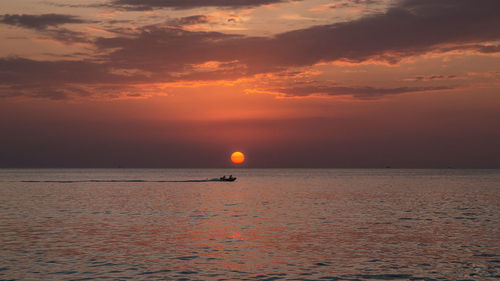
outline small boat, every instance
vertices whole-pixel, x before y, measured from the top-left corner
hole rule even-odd
[[[227,181],[231,182],[236,180],[236,177],[234,177],[231,175],[228,177],[224,176],[219,178],[221,182],[222,181]]]

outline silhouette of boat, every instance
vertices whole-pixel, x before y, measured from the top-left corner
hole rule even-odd
[[[232,182],[236,180],[236,177],[232,177],[232,175],[228,177],[224,176],[219,178],[220,181],[227,181]]]

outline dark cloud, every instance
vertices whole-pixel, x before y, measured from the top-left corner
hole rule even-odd
[[[76,97],[87,97],[92,96],[92,93],[80,87],[71,86],[63,85],[57,87],[49,85],[26,84],[28,85],[14,85],[7,87],[0,88],[0,97],[7,98],[16,98],[20,97],[24,98],[45,99],[60,101],[61,100],[67,100],[72,99]]]
[[[212,32],[197,32],[184,30],[179,27],[159,25],[148,26],[121,33],[114,37],[97,38],[92,42],[98,50],[93,61],[60,61],[56,62],[15,59],[0,59],[0,82],[11,84],[30,83],[34,81],[69,84],[121,83],[125,86],[132,83],[146,83],[191,80],[231,79],[261,73],[282,71],[293,67],[309,66],[322,62],[339,61],[362,62],[368,60],[382,60],[393,64],[406,57],[431,52],[444,52],[452,50],[469,50],[487,53],[496,52],[499,47],[486,44],[500,39],[500,0],[470,0],[402,0],[383,13],[367,16],[352,21],[314,27],[282,33],[272,37],[251,37]],[[392,89],[359,88],[353,89],[324,89],[325,93],[344,91],[359,98],[382,95],[431,90],[432,89],[402,88]],[[84,34],[54,31],[53,37],[64,42],[85,42]],[[178,19],[179,23],[188,24],[207,20],[203,15]],[[208,61],[221,62],[217,67],[204,69],[199,66]],[[119,75],[126,71],[129,75]]]
[[[73,23],[86,23],[90,22],[71,15],[55,14],[29,15],[25,14],[17,15],[18,14],[12,15],[6,14],[4,15],[0,15],[0,23],[27,28],[35,29],[37,30],[46,37],[66,44],[83,43],[91,43],[91,41],[86,33],[75,31],[65,28],[53,28],[64,24]]]
[[[127,75],[120,75],[108,64],[91,61],[60,60],[56,61],[39,61],[21,58],[12,57],[0,59],[0,97],[9,98],[21,97],[36,98],[42,98],[54,100],[61,100],[70,99],[76,97],[87,97],[92,95],[97,92],[103,97],[109,97],[115,95],[130,84],[148,81],[149,78],[143,74]],[[110,88],[103,88],[103,85],[110,85],[114,85]]]
[[[118,67],[123,68],[137,68],[150,71],[182,72],[190,69],[190,64],[197,64],[209,61],[231,61],[235,60],[234,51],[225,54],[219,50],[228,48],[232,38],[238,38],[245,40],[242,36],[231,35],[215,32],[196,32],[186,31],[178,28],[150,26],[141,29],[139,33],[136,37],[127,36],[110,38],[98,38],[95,43],[97,47],[104,51],[111,49],[116,49],[107,56],[108,60]]]
[[[406,81],[419,81],[417,82],[424,81],[430,81],[449,80],[454,80],[462,78],[455,75],[418,75],[418,76],[411,78],[403,79]]]
[[[129,36],[99,39],[96,43],[99,48],[104,49],[117,48],[110,55],[109,59],[125,67],[137,66],[144,69],[156,70],[169,66],[179,70],[189,64],[202,63],[206,61],[238,61],[247,67],[247,74],[281,70],[291,66],[308,66],[320,62],[343,60],[358,62],[373,59],[396,63],[402,58],[432,51],[443,51],[451,45],[455,49],[471,49],[471,43],[476,44],[500,39],[500,18],[498,14],[500,2],[495,0],[482,0],[473,2],[466,0],[420,1],[404,0],[384,13],[364,17],[353,21],[313,27],[279,34],[272,38],[235,36],[214,32],[191,32],[172,28],[148,27],[141,30],[134,39]]]
[[[288,0],[116,0],[111,2],[110,6],[125,10],[149,10],[161,8],[184,9],[189,9],[203,7],[226,7],[230,8],[251,7],[279,3],[284,2],[288,2]]]
[[[334,3],[328,6],[332,9],[343,8],[355,7],[361,5],[371,5],[376,4],[381,2],[378,0],[349,0],[347,1],[341,1],[337,3]]]
[[[68,98],[68,93],[62,90],[56,89],[39,89],[36,91],[31,93],[31,97],[38,98],[44,98],[54,100],[67,100]]]
[[[133,22],[133,20],[108,20],[107,23],[110,24],[116,24],[129,23]]]
[[[168,25],[177,26],[183,26],[201,24],[208,23],[209,21],[209,17],[204,15],[194,15],[192,16],[184,17],[176,19],[169,20],[167,23]]]
[[[443,86],[429,87],[405,87],[383,88],[366,86],[364,87],[331,86],[302,86],[300,87],[284,87],[270,90],[272,91],[281,93],[287,96],[300,96],[321,95],[338,96],[347,95],[359,99],[377,99],[386,96],[408,93],[434,91],[453,89],[450,87]]]
[[[40,30],[48,27],[71,23],[86,23],[87,21],[81,19],[75,16],[70,15],[58,14],[43,14],[39,15],[17,14],[5,14],[0,16],[0,23],[16,26],[27,28],[38,29]]]
[[[500,52],[500,45],[493,45],[489,43],[479,44],[471,43],[473,44],[462,44],[458,45],[448,46],[439,47],[434,50],[436,52],[442,52],[463,51],[469,51],[480,54],[491,54]]]
[[[466,0],[420,1],[407,0],[400,1],[398,5],[388,9],[385,13],[368,16],[353,21],[316,27],[284,33],[277,36],[272,43],[277,45],[288,46],[273,56],[283,62],[290,62],[297,65],[308,65],[322,61],[347,60],[358,62],[373,58],[396,62],[403,57],[430,52],[443,45],[460,45],[472,42],[482,42],[500,39],[500,33],[500,2],[493,0],[470,1]]]
[[[92,41],[86,33],[82,32],[73,31],[65,28],[58,28],[60,29],[48,30],[43,31],[43,34],[48,37],[59,42],[67,44],[84,43],[92,43]]]
[[[500,51],[500,45],[481,45],[483,46],[478,46],[477,50],[478,52],[487,54],[490,53],[499,53]]]
[[[0,83],[5,85],[10,84],[14,85],[19,84],[29,84],[33,83],[37,84],[50,83],[88,83],[115,82],[119,81],[118,76],[110,74],[107,70],[108,66],[90,61],[69,61],[64,60],[54,61],[39,61],[13,57],[0,59]]]

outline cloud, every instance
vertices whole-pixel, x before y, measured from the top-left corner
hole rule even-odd
[[[116,0],[111,2],[110,6],[125,10],[137,10],[139,11],[163,8],[182,9],[190,9],[202,7],[217,7],[240,8],[251,7],[286,2],[290,2],[287,0]]]
[[[108,66],[90,61],[72,61],[68,60],[48,61],[40,61],[22,58],[11,57],[0,59],[0,84],[32,84],[55,83],[87,83],[91,84],[105,82],[117,82],[125,80],[117,78],[121,77],[108,73],[107,71]]]
[[[499,53],[500,51],[500,45],[480,45],[482,46],[478,46],[477,51],[481,53],[487,54],[492,53]]]
[[[368,16],[353,21],[329,25],[317,26],[305,29],[288,32],[276,36],[271,44],[276,50],[278,46],[287,46],[287,48],[280,48],[280,52],[271,57],[297,65],[309,65],[323,61],[347,60],[357,62],[375,58],[393,63],[404,57],[430,52],[443,45],[455,45],[458,49],[461,45],[473,42],[482,42],[500,39],[500,18],[497,13],[500,8],[500,2],[492,0],[471,1],[463,0],[445,0],[441,1],[413,0],[400,1],[397,6],[388,9],[385,13]]]
[[[384,88],[367,86],[363,87],[333,86],[317,86],[312,85],[308,86],[284,87],[272,89],[269,91],[279,93],[290,97],[318,95],[339,96],[345,96],[343,95],[351,96],[357,99],[377,99],[385,96],[402,94],[407,93],[422,92],[446,90],[453,89],[450,87],[445,86],[427,87],[404,87]]]
[[[12,57],[0,59],[0,97],[9,98],[23,97],[36,98],[42,98],[54,100],[61,100],[70,99],[76,97],[89,97],[98,92],[103,97],[115,96],[124,89],[135,83],[143,83],[148,81],[148,76],[143,73],[136,73],[132,76],[124,74],[117,74],[110,65],[93,61],[85,60],[79,61],[69,60],[47,61],[39,61],[23,58]],[[114,85],[106,89],[103,85]]]
[[[9,25],[41,30],[51,26],[53,27],[58,26],[63,24],[74,23],[86,23],[87,21],[81,19],[75,16],[70,15],[58,14],[43,14],[39,15],[17,14],[5,14],[0,16],[0,23]]]
[[[191,32],[177,29],[151,26],[141,29],[134,39],[129,36],[110,38],[99,38],[95,44],[101,49],[116,49],[109,55],[111,60],[124,66],[131,65],[157,70],[166,66],[180,69],[189,64],[197,64],[209,61],[238,61],[247,67],[249,75],[263,72],[278,71],[291,66],[309,66],[317,63],[342,60],[353,62],[362,62],[368,60],[381,60],[391,63],[395,63],[406,57],[434,51],[446,51],[446,48],[469,49],[471,44],[492,41],[500,39],[500,19],[497,12],[500,8],[500,2],[493,0],[470,1],[466,0],[421,1],[405,0],[383,13],[364,17],[353,21],[319,26],[282,33],[270,38],[266,37],[250,37],[230,35],[216,32]],[[158,62],[169,63],[162,66]]]
[[[18,84],[0,88],[0,97],[5,98],[34,98],[38,99],[61,100],[67,100],[71,99],[75,97],[88,97],[92,96],[92,93],[81,87],[65,85],[56,86],[44,84]]]
[[[460,79],[462,78],[456,75],[417,75],[419,76],[404,79],[404,81],[414,81],[418,82],[423,81],[432,81],[451,80],[455,80]]]
[[[182,27],[181,26],[193,25],[209,23],[210,19],[208,16],[202,15],[192,15],[194,16],[189,16],[170,20],[166,23],[169,25]]]
[[[500,45],[494,45],[490,43],[479,44],[473,43],[471,44],[465,44],[439,47],[434,50],[436,52],[443,52],[441,53],[459,51],[457,52],[469,51],[474,53],[483,54],[492,54],[499,53],[500,51]]]
[[[338,1],[338,0],[333,3],[323,4],[309,9],[309,11],[314,12],[324,12],[333,9],[357,8],[356,9],[362,8],[366,8],[370,7],[371,8],[376,5],[384,3],[380,0],[352,0]]]
[[[500,19],[498,15],[500,0],[440,0],[401,0],[383,13],[379,13],[346,22],[318,26],[282,33],[272,37],[253,37],[205,31],[188,31],[176,26],[152,25],[134,29],[133,32],[117,33],[115,37],[99,37],[92,41],[96,50],[94,59],[79,61],[39,61],[14,58],[0,59],[1,83],[19,84],[32,82],[70,84],[121,83],[120,88],[134,83],[158,83],[188,80],[211,80],[234,79],[262,73],[277,72],[298,67],[308,67],[322,62],[347,61],[354,63],[373,60],[395,63],[404,58],[431,52],[445,52],[459,50],[471,50],[490,53],[498,51],[498,46],[490,44],[500,39]],[[442,89],[424,88],[334,88],[322,89],[324,94],[335,95],[342,92],[358,97],[364,97]],[[85,42],[83,34],[61,32],[52,36],[64,42]],[[188,24],[207,20],[203,15],[178,19],[178,24]],[[288,94],[300,95],[309,93],[291,89]],[[212,5],[227,3],[223,1],[211,1]],[[239,5],[247,1],[230,1]],[[137,3],[157,3],[146,1],[137,1]],[[163,1],[160,3],[173,3],[177,1]],[[186,2],[194,5],[195,1]]]
[[[66,44],[87,43],[91,45],[92,41],[89,37],[89,35],[83,32],[74,31],[64,28],[60,28],[58,29],[48,30],[44,30],[43,32],[44,36],[46,36],[51,39]]]
[[[243,38],[242,36],[225,34],[216,32],[194,32],[172,27],[148,26],[140,29],[135,37],[128,36],[108,38],[98,38],[95,43],[97,47],[103,51],[112,50],[107,57],[110,62],[120,68],[137,68],[150,71],[154,71],[181,72],[187,69],[191,64],[200,64],[209,61],[234,61],[234,59],[223,59],[229,57],[233,57],[232,53],[225,55],[218,50],[218,48],[227,48],[231,38]]]

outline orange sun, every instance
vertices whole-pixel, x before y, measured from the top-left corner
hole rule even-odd
[[[244,162],[245,158],[244,154],[242,152],[236,151],[231,154],[231,161],[236,164],[240,164]]]

